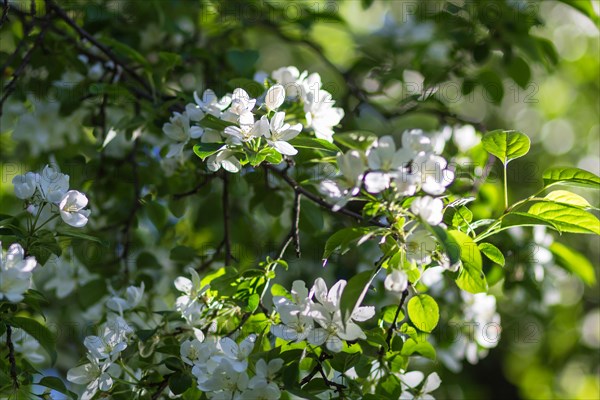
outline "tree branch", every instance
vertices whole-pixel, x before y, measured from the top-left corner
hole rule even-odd
[[[263,164],[266,169],[272,171],[284,180],[289,186],[293,188],[295,192],[303,195],[320,206],[335,213],[336,212],[353,218],[360,221],[381,227],[386,227],[388,225],[379,221],[365,218],[361,215],[346,208],[342,207],[337,211],[333,211],[334,205],[327,202],[318,196],[300,186],[301,185],[288,175],[285,170],[281,171],[269,164]]]
[[[342,398],[343,390],[347,386],[329,380],[326,375],[321,363],[327,359],[334,358],[324,351],[323,351],[319,357],[316,361],[316,364],[312,371],[300,381],[300,386],[304,385],[311,381],[314,376],[319,372],[325,383],[325,384],[335,389],[336,392],[340,393],[340,398]]]
[[[10,367],[10,375],[13,382],[13,387],[18,390],[19,386],[17,372],[17,367],[16,363],[14,345],[12,341],[12,327],[6,322],[6,339],[7,345],[9,352],[7,357],[9,361]]]
[[[42,42],[49,27],[50,23],[50,19],[46,18],[43,24],[42,24],[40,32],[36,38],[32,46],[23,57],[23,58],[20,64],[14,72],[11,80],[3,90],[3,94],[0,100],[0,118],[2,115],[4,102],[11,95],[15,88],[17,80],[29,62],[31,58],[33,53]]]
[[[117,65],[120,65],[124,72],[143,87],[146,93],[139,93],[148,100],[154,101],[154,97],[152,95],[153,91],[147,81],[142,78],[130,67],[124,62],[109,48],[100,42],[93,36],[82,28],[68,16],[66,12],[52,0],[46,0],[47,7],[55,11],[57,15],[76,31],[78,35],[91,43],[106,55],[111,60]]]
[[[408,286],[403,292],[398,306],[392,323],[387,331],[386,342],[389,351],[391,346],[391,342],[393,337],[393,333],[396,328],[397,321],[400,313],[403,307],[405,302],[408,295]],[[382,357],[385,353],[385,350],[383,346],[381,346],[379,352]]]

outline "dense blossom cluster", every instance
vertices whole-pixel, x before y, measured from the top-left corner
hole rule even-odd
[[[240,171],[242,164],[248,162],[242,155],[248,151],[263,160],[274,151],[281,156],[295,156],[298,151],[290,142],[305,129],[313,132],[317,138],[332,142],[334,133],[333,128],[339,124],[344,115],[343,110],[334,106],[332,95],[323,89],[320,76],[316,73],[299,72],[296,67],[284,67],[272,72],[271,76],[262,75],[260,84],[268,88],[257,98],[253,98],[244,88],[236,88],[232,93],[219,97],[209,88],[200,95],[194,91],[195,103],[187,104],[183,112],[175,112],[167,123],[163,127],[163,131],[174,143],[170,144],[167,157],[181,156],[185,145],[192,139],[199,139],[201,143],[218,143],[223,145],[207,159],[207,166],[212,172],[222,168],[233,173]],[[208,115],[218,120],[214,125],[206,125],[201,122]]]
[[[75,190],[69,190],[69,176],[60,172],[55,168],[47,165],[41,173],[27,172],[26,174],[15,176],[12,181],[16,197],[26,201],[27,205],[27,211],[34,215],[39,216],[46,206],[49,206],[51,213],[59,215],[65,223],[74,227],[80,228],[86,225],[90,214],[90,210],[86,208],[88,204],[88,198],[82,193]]]

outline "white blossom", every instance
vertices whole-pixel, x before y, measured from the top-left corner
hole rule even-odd
[[[49,202],[57,204],[62,201],[69,188],[69,176],[61,173],[57,170],[47,165],[43,170],[39,177],[38,186],[43,198]]]
[[[63,221],[69,225],[79,228],[86,225],[90,214],[90,210],[84,208],[88,205],[88,198],[82,193],[75,190],[70,190],[63,197],[59,205],[60,215]]]
[[[356,150],[352,150],[344,154],[338,154],[337,159],[337,164],[342,176],[335,180],[327,179],[321,182],[319,188],[320,192],[334,202],[333,211],[337,211],[347,203],[351,197],[359,193],[366,167],[361,153]]]
[[[408,277],[405,271],[394,269],[386,277],[384,283],[386,290],[394,292],[400,293],[406,290],[408,286]]]
[[[467,124],[459,127],[455,127],[454,129],[452,138],[459,151],[466,152],[475,146],[480,143],[481,139],[477,134],[475,128],[471,125]]]
[[[436,400],[430,393],[439,388],[441,381],[437,373],[431,373],[426,379],[422,371],[412,371],[401,375],[400,376],[401,386],[403,391],[399,399],[402,400]],[[421,384],[422,384],[421,388],[417,389]]]
[[[227,171],[231,173],[236,173],[240,171],[242,166],[239,160],[235,156],[235,152],[226,148],[223,148],[216,153],[211,156],[207,159],[207,168],[211,171],[215,172],[222,168]]]
[[[111,375],[119,376],[120,369],[117,365],[109,363],[99,363],[95,358],[89,358],[90,362],[70,369],[67,373],[67,380],[76,384],[87,385],[85,390],[81,397],[82,400],[89,400],[93,398],[99,390],[102,391],[109,391],[112,387],[114,382]]]
[[[196,91],[194,91],[194,98],[196,103],[200,108],[201,110],[218,118],[220,118],[222,113],[226,108],[230,106],[232,99],[230,95],[226,95],[219,99],[212,89],[208,89],[203,92],[202,97],[199,97]]]
[[[136,307],[141,301],[143,297],[145,286],[143,281],[140,286],[141,287],[131,286],[127,287],[124,297],[117,296],[113,296],[107,300],[106,305],[109,309],[122,313],[123,311],[130,310]]]
[[[408,261],[425,265],[431,263],[431,256],[436,248],[436,244],[435,240],[427,230],[419,229],[412,233],[406,240],[406,253]]]
[[[283,103],[285,99],[286,93],[285,89],[281,84],[276,84],[269,88],[265,96],[265,105],[268,111],[277,110]]]
[[[425,222],[431,225],[437,225],[441,223],[443,218],[443,211],[444,205],[442,200],[438,198],[435,198],[428,196],[414,198],[410,208],[413,213],[420,218]]]
[[[14,188],[15,196],[20,199],[26,199],[31,198],[34,194],[37,187],[37,183],[40,178],[38,174],[32,172],[28,172],[24,175],[18,175],[14,177],[12,181]]]
[[[5,298],[10,302],[16,303],[22,301],[24,297],[23,294],[31,287],[31,278],[32,272],[37,265],[36,259],[33,256],[25,257],[25,250],[18,244],[12,244],[5,254],[1,249],[1,242],[0,245],[0,300]]]
[[[191,275],[192,279],[181,277],[176,278],[174,285],[183,295],[178,297],[176,300],[176,308],[188,322],[191,325],[198,321],[204,307],[202,302],[201,304],[201,296],[208,290],[208,286],[201,287],[201,280],[197,272],[190,267],[189,271]]]
[[[290,124],[284,122],[285,116],[285,112],[277,112],[271,119],[269,127],[270,127],[269,132],[265,135],[267,139],[267,143],[276,150],[283,155],[287,155],[291,156],[297,154],[297,151],[288,141],[296,137],[302,130],[302,125],[299,123],[291,126]]]
[[[343,322],[340,307],[340,302],[343,291],[347,283],[345,280],[340,280],[328,291],[325,281],[321,278],[317,278],[311,290],[311,293],[319,303],[311,305],[310,315],[321,327],[314,330],[309,337],[309,343],[316,345],[320,345],[325,344],[328,349],[333,352],[339,352],[342,348],[342,340],[352,341],[359,339],[364,339],[367,337],[362,330],[354,321],[364,321],[374,316],[375,312],[374,307],[369,307],[357,306],[347,320]]]
[[[317,93],[308,92],[304,106],[305,115],[307,123],[307,127],[313,129],[317,138],[332,142],[334,132],[333,127],[339,124],[344,115],[343,109],[334,106],[335,103],[331,94],[323,90],[319,90]]]

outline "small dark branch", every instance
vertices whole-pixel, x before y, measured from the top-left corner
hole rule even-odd
[[[300,385],[301,387],[311,381],[318,372],[324,380],[325,384],[335,389],[336,392],[340,393],[340,398],[342,395],[342,393],[346,386],[329,380],[326,375],[324,369],[323,371],[322,362],[333,357],[326,352],[322,352],[318,359],[316,360],[316,364],[309,374],[301,380]]]
[[[407,287],[402,293],[400,301],[398,306],[392,323],[387,331],[386,342],[388,349],[390,349],[394,331],[396,330],[397,321],[400,313],[403,307],[409,292]],[[385,350],[383,346],[381,346],[379,352],[382,357],[385,353]]]
[[[299,184],[284,171],[279,170],[273,166],[268,164],[263,164],[268,170],[272,171],[284,180],[296,192],[303,195],[310,200],[324,208],[333,212],[333,205],[324,200],[318,196],[300,186]],[[379,221],[365,218],[361,215],[346,208],[342,207],[336,212],[370,224],[381,227],[387,227],[387,225]]]
[[[231,331],[226,335],[226,337],[230,337],[244,326],[244,325],[248,320],[252,314],[253,313],[247,312],[245,313],[244,313],[238,325]]]
[[[215,250],[215,252],[207,260],[203,262],[197,267],[196,266],[196,271],[200,272],[207,268],[214,262],[221,251],[225,244],[225,240],[222,240]]]
[[[223,185],[222,201],[223,215],[224,236],[225,254],[225,264],[230,265],[232,261],[233,257],[231,251],[231,247],[229,225],[230,216],[229,211],[229,184],[228,173],[224,171],[222,175]]]
[[[23,57],[23,58],[20,64],[14,72],[11,80],[3,90],[3,94],[0,100],[0,116],[2,116],[3,105],[7,98],[11,95],[15,88],[18,79],[26,67],[29,63],[32,56],[37,47],[40,46],[44,39],[46,33],[50,24],[50,20],[46,19],[44,23],[42,24],[40,32],[34,42],[32,46]]]
[[[8,12],[10,8],[10,6],[8,2],[8,0],[3,0],[2,12],[2,16],[0,18],[0,26],[2,26],[6,21],[8,17]]]
[[[14,345],[12,341],[12,327],[8,324],[6,324],[6,338],[7,346],[9,351],[8,356],[10,367],[10,375],[13,382],[13,387],[18,390],[19,384],[17,374],[17,367],[16,363]]]
[[[297,258],[301,258],[301,253],[299,231],[300,212],[301,204],[301,194],[296,191],[295,193],[293,213],[291,232],[293,239],[294,244]]]
[[[156,400],[159,399],[162,394],[163,391],[167,388],[169,381],[169,377],[165,377],[160,383],[156,391],[152,396],[151,398],[152,400]]]
[[[54,10],[59,17],[75,30],[80,37],[85,39],[95,46],[117,65],[120,65],[125,73],[140,84],[147,91],[143,95],[147,100],[154,101],[152,94],[153,92],[149,84],[142,78],[129,66],[124,62],[109,48],[101,43],[93,36],[82,28],[72,19],[68,15],[65,11],[51,0],[47,0],[46,3],[48,8]]]
[[[193,195],[197,193],[211,181],[217,176],[215,174],[211,174],[209,175],[204,175],[204,178],[197,186],[190,190],[182,193],[174,194],[173,197],[176,200],[181,199],[181,198]]]
[[[123,231],[123,250],[120,257],[125,263],[126,273],[128,269],[127,260],[131,246],[131,232],[136,215],[142,205],[140,196],[141,192],[138,173],[138,168],[136,158],[136,153],[139,141],[139,138],[136,138],[133,143],[133,147],[127,158],[127,159],[131,165],[132,170],[133,188],[133,202],[128,216],[124,224]]]

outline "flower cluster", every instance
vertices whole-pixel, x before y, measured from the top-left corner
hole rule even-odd
[[[422,130],[409,130],[402,133],[402,147],[397,150],[393,137],[384,136],[375,140],[366,151],[352,150],[337,156],[337,164],[341,175],[335,179],[328,179],[321,182],[319,188],[322,194],[328,197],[334,204],[336,210],[344,206],[351,198],[359,193],[363,185],[367,192],[375,194],[391,189],[399,196],[413,196],[420,190],[432,196],[442,195],[454,179],[454,172],[447,168],[447,161],[439,154],[443,149],[445,135],[426,135]],[[433,200],[426,200],[426,204],[417,203],[413,212],[422,217],[430,224],[437,225],[441,220],[441,201]],[[434,207],[429,211],[430,202]]]
[[[235,399],[250,398],[274,400],[280,398],[280,389],[273,379],[283,364],[283,359],[274,359],[267,362],[263,359],[259,359],[252,369],[254,373],[253,377],[249,378],[249,357],[253,350],[257,335],[250,335],[238,344],[232,339],[228,337],[210,337],[205,339],[201,331],[195,329],[195,337],[186,341],[181,344],[181,357],[184,362],[192,367],[192,373],[197,381],[197,387],[213,399]]]
[[[20,245],[15,243],[10,246],[5,254],[1,249],[1,242],[0,244],[0,300],[5,299],[13,303],[18,303],[24,299],[24,294],[31,286],[31,281],[32,271],[37,267],[37,261],[33,256],[26,257],[24,249]]]
[[[39,217],[45,207],[49,206],[54,216],[59,215],[66,224],[75,227],[80,228],[86,225],[90,214],[90,210],[86,208],[88,204],[88,198],[82,193],[75,190],[69,190],[69,175],[63,174],[51,166],[47,165],[41,173],[27,172],[26,174],[15,176],[12,181],[14,188],[15,196],[27,202],[27,211]]]
[[[360,339],[366,339],[364,332],[354,321],[366,321],[375,315],[375,307],[364,307],[358,306],[348,318],[344,321],[340,308],[340,300],[347,283],[345,280],[340,280],[328,290],[325,281],[321,278],[317,278],[309,293],[303,281],[295,281],[292,286],[291,297],[275,296],[273,300],[282,323],[271,327],[272,334],[286,341],[302,341],[306,340],[313,345],[321,345],[325,344],[326,348],[333,352],[340,352],[343,347],[343,341],[352,341]]]
[[[67,378],[70,382],[87,386],[80,399],[87,400],[92,399],[98,391],[109,391],[112,387],[114,382],[113,379],[120,376],[122,369],[117,362],[121,353],[127,348],[129,338],[133,330],[122,317],[111,315],[108,320],[100,329],[101,335],[97,336],[89,336],[85,338],[84,345],[88,350],[87,359],[89,362],[73,368],[68,371]]]
[[[312,130],[316,138],[332,142],[335,126],[339,124],[344,115],[343,109],[334,107],[332,95],[323,89],[319,74],[300,73],[296,67],[284,67],[272,72],[271,76],[263,75],[259,78],[264,92],[255,99],[244,88],[237,88],[231,93],[219,98],[211,89],[205,90],[201,96],[194,91],[195,103],[187,104],[183,112],[175,112],[167,123],[163,127],[163,132],[172,141],[166,157],[179,157],[191,139],[199,139],[200,143],[221,144],[217,148],[206,154],[208,170],[215,171],[222,169],[234,173],[240,171],[243,164],[250,163],[254,166],[265,160],[275,163],[281,162],[282,156],[294,156],[299,151],[289,142],[301,133],[303,129]]]

